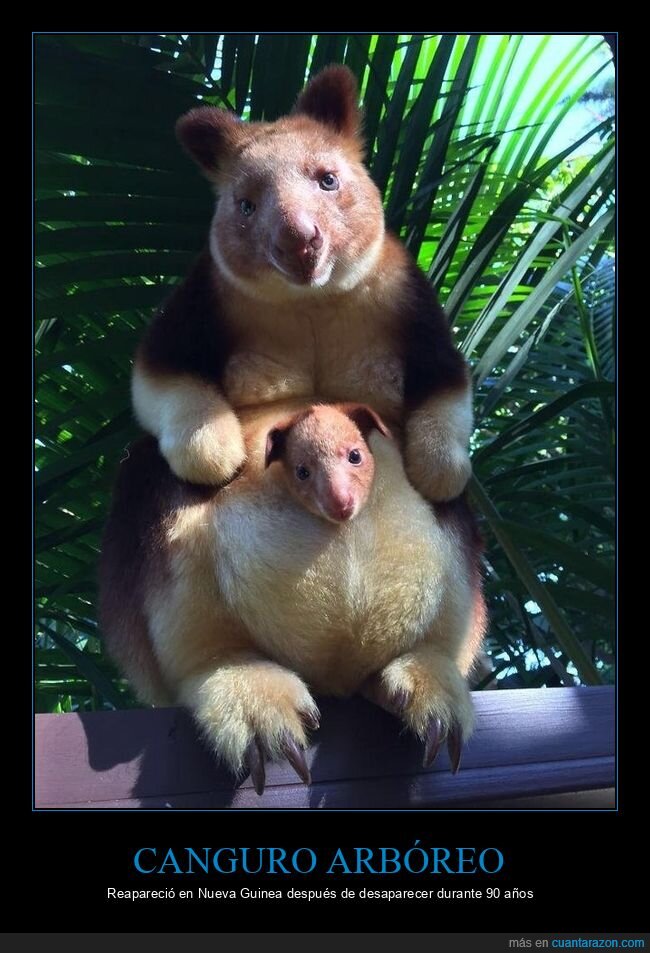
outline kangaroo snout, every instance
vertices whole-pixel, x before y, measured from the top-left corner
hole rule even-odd
[[[273,254],[280,264],[291,269],[297,268],[305,271],[314,270],[318,262],[320,252],[324,243],[322,232],[314,220],[304,210],[285,217],[277,225],[273,233],[272,249]]]

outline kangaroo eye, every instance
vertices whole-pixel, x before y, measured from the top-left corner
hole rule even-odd
[[[247,217],[253,214],[256,208],[255,204],[247,199],[242,199],[239,204],[240,204],[240,209],[243,215]]]
[[[354,465],[360,465],[362,461],[362,455],[358,449],[354,449],[349,452],[348,457],[349,462]]]
[[[310,475],[310,472],[308,468],[302,465],[296,466],[296,475],[299,480],[303,481],[308,479]]]
[[[339,181],[336,175],[330,172],[328,172],[321,177],[319,184],[321,189],[328,191],[334,191],[339,189]]]

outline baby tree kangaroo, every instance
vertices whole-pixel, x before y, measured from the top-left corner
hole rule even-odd
[[[471,709],[464,679],[479,648],[484,614],[476,557],[479,547],[471,514],[459,497],[470,474],[467,445],[472,424],[470,378],[431,287],[399,242],[385,231],[380,196],[363,166],[355,81],[346,67],[330,67],[317,76],[300,96],[292,114],[273,123],[244,123],[225,111],[203,106],[180,119],[177,130],[181,142],[217,187],[218,198],[207,249],[155,317],[138,351],[132,379],[135,415],[149,434],[121,466],[102,552],[101,615],[108,646],[144,700],[187,704],[215,750],[236,772],[248,768],[261,789],[264,757],[286,756],[305,780],[305,729],[317,725],[317,710],[308,688],[341,695],[360,690],[400,715],[427,743],[427,762],[447,736],[457,765],[461,742],[471,729]],[[342,411],[321,421],[318,466],[325,465],[324,434],[356,426],[363,458],[373,457],[374,472],[342,491],[337,480],[298,500],[276,467],[266,466],[268,433],[275,430],[268,463],[279,453],[286,421],[315,402],[368,404],[360,419]],[[373,423],[373,456],[362,443],[369,418]]]
[[[265,463],[267,467],[275,460],[282,460],[288,489],[311,512],[333,522],[342,522],[353,519],[366,503],[374,478],[374,459],[362,435],[375,428],[386,437],[388,431],[378,416],[368,407],[350,404],[337,406],[317,405],[307,409],[271,430],[267,438]]]

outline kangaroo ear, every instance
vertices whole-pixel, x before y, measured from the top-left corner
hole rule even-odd
[[[353,138],[358,135],[361,122],[361,117],[358,105],[358,84],[355,76],[349,68],[341,65],[332,65],[319,72],[309,83],[299,97],[293,111],[292,115],[306,115],[332,128],[342,135]]]
[[[234,155],[251,136],[250,127],[231,112],[213,107],[199,107],[188,112],[177,121],[175,129],[177,138],[185,150],[207,174],[215,174],[226,159]]]
[[[286,446],[286,436],[289,428],[285,426],[274,428],[267,433],[265,455],[265,469],[274,461],[283,459]]]
[[[379,416],[370,408],[366,405],[356,404],[348,404],[341,407],[344,413],[353,421],[360,431],[365,440],[373,429],[377,429],[382,435],[391,438],[390,432]]]

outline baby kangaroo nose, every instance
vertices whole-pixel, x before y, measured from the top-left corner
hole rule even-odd
[[[341,518],[346,519],[350,517],[354,509],[354,498],[350,495],[346,501],[342,504],[340,511]]]
[[[305,213],[300,213],[285,220],[276,230],[274,236],[274,251],[283,258],[297,258],[302,260],[313,256],[323,245],[323,238],[320,230],[315,222]]]
[[[343,495],[334,497],[331,502],[330,507],[330,511],[333,518],[340,521],[344,521],[350,518],[354,510],[354,496],[350,493],[344,493]]]

